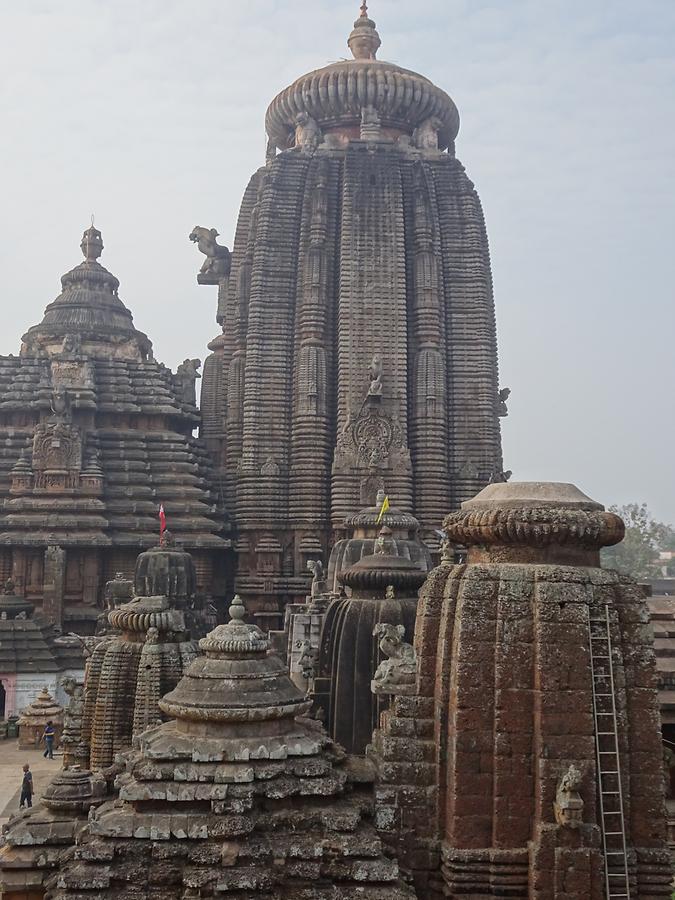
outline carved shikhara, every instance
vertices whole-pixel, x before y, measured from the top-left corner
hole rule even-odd
[[[324,558],[348,517],[372,502],[382,486],[404,512],[414,514],[433,549],[441,519],[503,470],[496,338],[488,245],[479,197],[450,148],[459,124],[452,100],[424,78],[375,60],[374,22],[359,19],[352,44],[359,57],[300,79],[271,104],[266,122],[271,143],[280,149],[251,180],[244,197],[232,251],[232,269],[218,304],[224,330],[202,389],[209,406],[208,439],[221,469],[226,505],[238,528],[237,590],[274,626],[282,623],[281,595],[301,600],[306,592],[306,540],[317,540]],[[343,79],[352,94],[341,94]]]

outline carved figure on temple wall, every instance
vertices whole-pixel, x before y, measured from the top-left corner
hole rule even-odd
[[[52,394],[51,405],[51,409],[57,423],[66,424],[70,423],[72,419],[71,404],[68,392],[63,386],[56,386]]]
[[[423,150],[439,150],[439,145],[438,132],[442,126],[442,122],[438,117],[432,116],[420,124],[415,130],[413,136],[413,140],[417,148]]]
[[[556,822],[560,825],[577,829],[582,823],[584,802],[579,793],[583,780],[582,772],[572,763],[566,772],[561,778],[557,788],[554,809]]]
[[[497,413],[499,417],[504,417],[508,416],[508,410],[506,402],[511,392],[510,388],[506,387],[499,390],[498,395],[498,413]]]
[[[273,140],[268,138],[265,157],[267,166],[272,162],[275,158],[277,153],[277,147]]]
[[[322,132],[314,119],[305,112],[300,112],[295,119],[295,145],[311,152],[315,151],[323,139]]]
[[[404,641],[405,629],[403,625],[395,625],[380,622],[376,624],[373,630],[373,636],[379,638],[379,649],[387,658],[380,663],[371,682],[371,690],[375,693],[401,694],[414,690],[416,674],[416,655],[413,647]]]
[[[81,340],[79,335],[75,334],[67,334],[63,339],[62,350],[63,354],[76,355],[81,352]]]
[[[307,569],[312,572],[313,575],[311,587],[311,595],[313,598],[319,596],[327,590],[327,584],[325,576],[323,564],[321,560],[307,560]]]
[[[220,235],[215,228],[210,229],[200,226],[195,226],[189,236],[189,240],[197,244],[198,250],[206,256],[200,271],[200,275],[210,275],[224,278],[229,276],[231,267],[231,257],[230,250],[225,246],[218,244],[216,238]]]
[[[200,378],[198,370],[201,366],[201,361],[198,359],[185,359],[177,368],[176,379],[181,389],[182,400],[185,404],[196,405],[196,379]]]
[[[369,367],[370,380],[370,384],[368,392],[369,397],[377,396],[378,397],[382,396],[382,376],[383,372],[382,365],[382,361],[379,355],[374,355]]]
[[[309,640],[297,641],[296,646],[301,652],[298,660],[298,664],[301,670],[304,680],[309,681],[314,678],[316,662],[317,662],[316,653]]]
[[[9,576],[4,583],[3,593],[6,595],[14,595],[15,588],[15,584],[14,580]]]

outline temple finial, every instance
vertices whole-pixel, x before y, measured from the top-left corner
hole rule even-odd
[[[362,0],[359,18],[355,21],[353,29],[348,39],[348,45],[353,55],[356,60],[375,60],[377,51],[381,44],[380,38],[376,30],[374,21],[369,18],[367,0]]]
[[[94,216],[92,215],[91,220],[92,222],[91,227],[84,231],[80,246],[83,254],[87,261],[96,261],[101,254],[104,246],[102,240],[101,232],[94,227]]]
[[[229,614],[232,622],[237,623],[242,622],[246,613],[246,609],[240,596],[238,594],[234,596],[229,608]]]

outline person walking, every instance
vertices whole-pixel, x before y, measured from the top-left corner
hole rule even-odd
[[[20,809],[25,806],[29,808],[32,807],[33,784],[33,780],[29,765],[27,763],[23,765],[23,775],[21,787],[20,803],[19,805]]]
[[[52,721],[48,721],[43,733],[41,740],[44,739],[45,743],[45,750],[43,754],[44,758],[54,759],[53,750],[55,731]]]

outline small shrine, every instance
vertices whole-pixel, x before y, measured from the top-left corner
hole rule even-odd
[[[56,702],[45,686],[32,703],[23,710],[18,721],[19,729],[19,749],[34,749],[38,747],[46,726],[50,722],[54,729],[54,749],[59,746],[63,724],[64,708]]]

